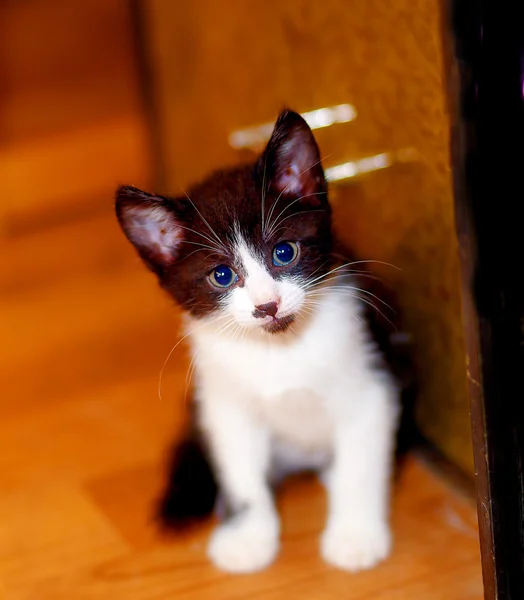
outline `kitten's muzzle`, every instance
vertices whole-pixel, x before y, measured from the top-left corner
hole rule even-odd
[[[277,313],[279,307],[277,302],[270,302],[255,306],[255,309],[252,314],[256,318],[264,318],[268,316],[275,317]]]

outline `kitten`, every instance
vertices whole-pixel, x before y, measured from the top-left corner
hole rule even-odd
[[[385,323],[380,314],[386,309],[368,285],[374,281],[362,273],[362,263],[336,261],[326,181],[313,133],[300,115],[286,110],[279,116],[269,143],[255,164],[217,172],[179,198],[163,198],[126,186],[117,191],[116,213],[124,232],[163,287],[184,310],[195,367],[195,428],[177,448],[172,469],[172,485],[163,505],[164,517],[176,523],[211,512],[218,490],[229,514],[211,535],[207,553],[216,566],[228,572],[253,572],[271,565],[279,551],[280,524],[270,485],[278,478],[297,471],[314,469],[319,472],[328,492],[328,515],[320,546],[323,558],[332,565],[350,571],[370,568],[388,556],[392,543],[388,520],[390,483],[399,410],[399,383],[385,361],[387,334],[379,340],[375,335]],[[201,433],[210,457],[210,468],[196,432]]]

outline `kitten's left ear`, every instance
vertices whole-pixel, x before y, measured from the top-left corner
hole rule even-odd
[[[326,192],[327,186],[318,147],[312,132],[306,121],[296,112],[284,110],[279,116],[268,144],[257,165],[258,178],[265,181],[277,194],[296,196],[306,196]]]

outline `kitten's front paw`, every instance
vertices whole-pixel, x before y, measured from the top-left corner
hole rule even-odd
[[[359,523],[353,521],[349,522],[335,522],[324,531],[321,540],[321,552],[325,561],[338,568],[352,572],[368,569],[373,567],[389,555],[391,548],[391,535],[387,525],[380,523]]]
[[[264,569],[272,563],[278,553],[279,545],[279,528],[276,518],[248,513],[221,525],[216,528],[211,537],[208,548],[208,556],[218,569],[233,573],[250,573]]]

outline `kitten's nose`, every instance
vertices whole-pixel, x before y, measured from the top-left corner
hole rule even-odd
[[[255,308],[252,315],[256,318],[263,318],[267,316],[274,317],[278,310],[278,306],[277,302],[269,302],[264,304],[258,305]]]

